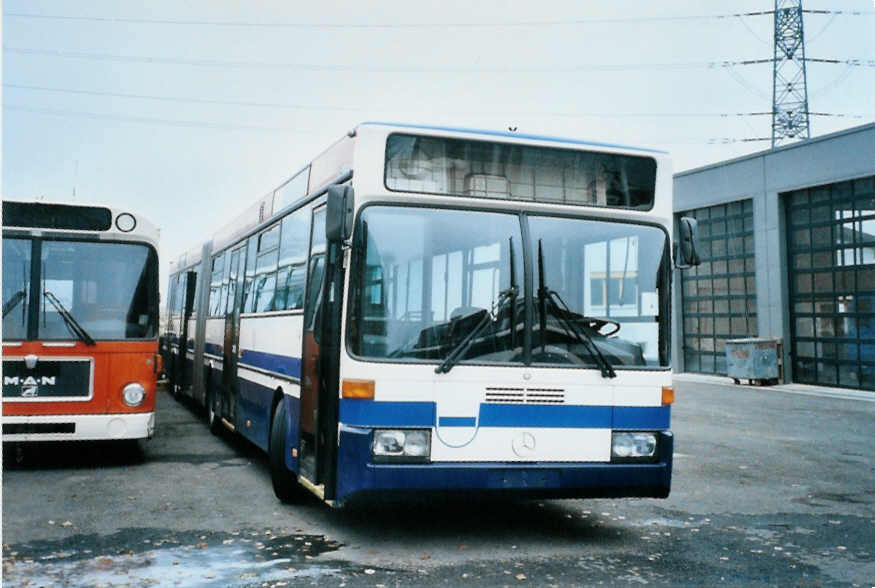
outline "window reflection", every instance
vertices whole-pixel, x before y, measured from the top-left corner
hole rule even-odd
[[[2,332],[4,340],[19,340],[27,337],[27,316],[31,275],[31,239],[20,239],[4,238],[2,249],[2,285],[3,313]]]

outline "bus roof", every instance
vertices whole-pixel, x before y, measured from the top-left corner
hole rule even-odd
[[[92,203],[15,199],[3,198],[3,229],[31,232],[64,233],[83,235],[113,236],[125,240],[134,240],[147,241],[157,247],[161,231],[147,218],[135,211],[99,203]]]
[[[420,130],[482,135],[515,139],[523,139],[552,142],[573,145],[618,149],[660,154],[667,154],[667,151],[624,145],[551,136],[529,134],[507,131],[484,130],[460,127],[447,127],[427,125],[420,125],[405,123],[397,123],[373,121],[362,122],[359,126],[375,126],[392,127],[416,130]]]

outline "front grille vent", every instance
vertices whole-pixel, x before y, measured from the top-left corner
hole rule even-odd
[[[564,404],[565,400],[565,390],[556,388],[534,388],[512,387],[487,387],[485,394],[485,402],[490,403],[540,404]]]
[[[2,425],[2,433],[5,435],[28,434],[74,434],[76,428],[75,423],[6,423]]]

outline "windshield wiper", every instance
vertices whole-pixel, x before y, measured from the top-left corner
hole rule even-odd
[[[470,347],[474,340],[486,327],[500,316],[505,306],[509,304],[515,306],[517,294],[517,287],[509,287],[499,293],[498,300],[493,313],[485,312],[482,318],[468,334],[450,353],[440,365],[435,368],[435,373],[439,374],[444,373],[448,373],[452,368],[464,355]]]
[[[566,332],[572,334],[587,350],[595,360],[601,371],[602,376],[608,378],[614,378],[617,374],[610,363],[601,352],[589,334],[568,317],[575,314],[567,306],[556,291],[549,289],[545,282],[542,243],[539,239],[538,246],[538,263],[539,285],[538,293],[540,316],[540,334],[542,350],[546,349],[546,314],[548,307]]]
[[[23,289],[16,292],[3,304],[2,311],[2,315],[4,318],[25,299],[27,295]]]
[[[509,244],[510,284],[508,288],[500,292],[492,314],[486,312],[481,319],[468,334],[448,355],[445,359],[435,370],[436,374],[448,373],[452,368],[464,355],[470,347],[477,336],[492,322],[500,320],[501,315],[506,305],[510,305],[510,332],[511,348],[514,347],[516,324],[516,302],[519,289],[516,282],[515,259],[512,237],[509,237]]]
[[[69,330],[87,345],[91,346],[96,344],[95,340],[88,334],[82,326],[72,315],[69,310],[65,308],[61,301],[50,291],[44,291],[43,294],[46,298],[55,308],[64,321]]]

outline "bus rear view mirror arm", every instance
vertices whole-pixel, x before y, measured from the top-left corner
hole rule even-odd
[[[701,261],[697,248],[698,235],[697,222],[694,218],[688,217],[681,217],[678,221],[678,235],[674,247],[674,256],[675,266],[679,269],[686,269],[700,265]]]

